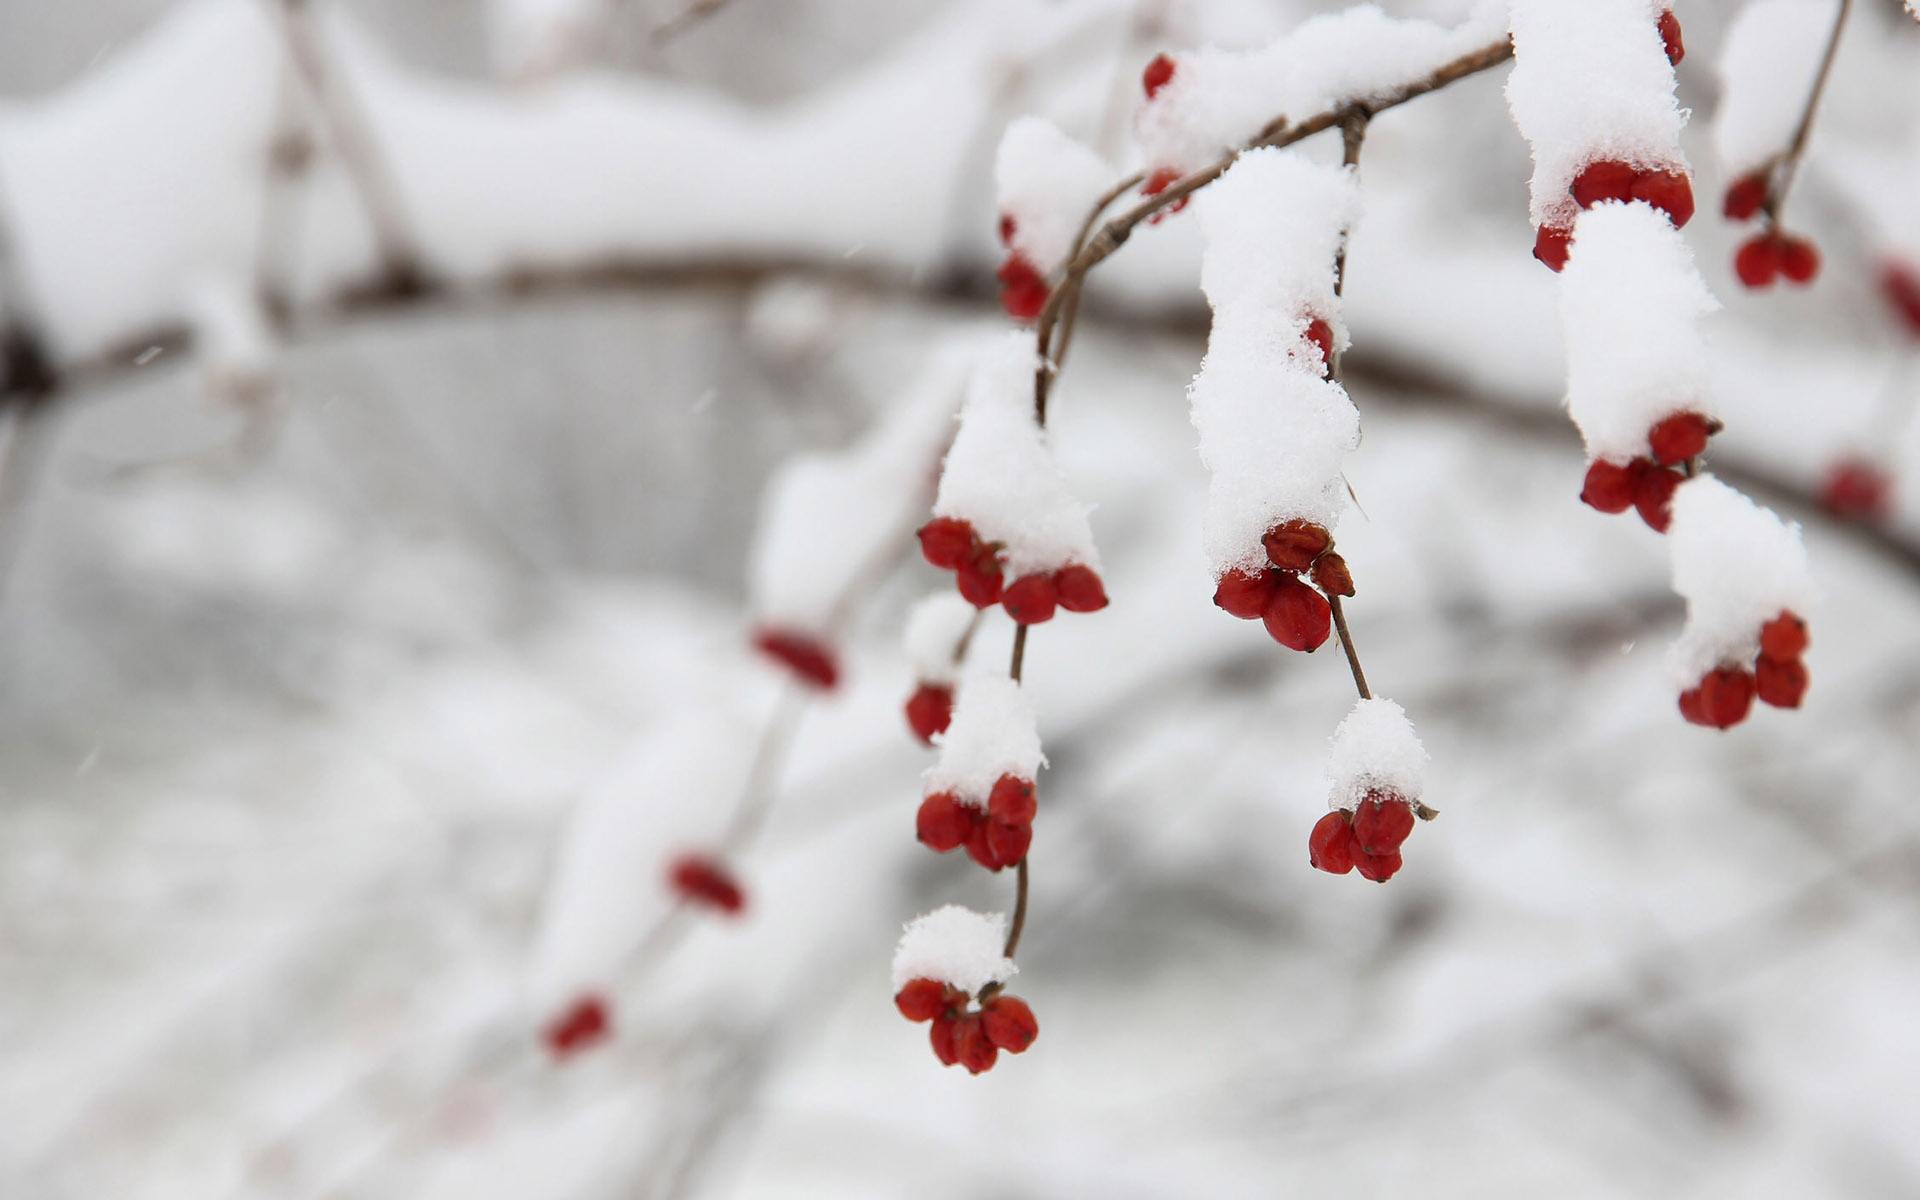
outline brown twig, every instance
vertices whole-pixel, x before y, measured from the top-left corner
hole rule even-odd
[[[1765,209],[1769,224],[1778,225],[1787,195],[1793,183],[1807,144],[1819,104],[1828,84],[1841,36],[1852,7],[1852,0],[1840,0],[1832,28],[1821,63],[1792,139],[1772,167],[1779,172],[1777,186],[1770,189]]]

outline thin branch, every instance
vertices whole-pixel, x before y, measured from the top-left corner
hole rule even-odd
[[[1345,617],[1341,596],[1329,592],[1327,597],[1339,640],[1350,667],[1359,697],[1365,699],[1373,699]]]
[[[381,273],[378,290],[400,295],[412,295],[427,290],[427,279],[397,183],[389,170],[356,97],[328,67],[320,41],[309,19],[308,0],[280,0],[280,14],[289,57],[311,96],[374,235]]]
[[[663,46],[712,16],[727,4],[729,0],[694,0],[687,7],[655,28],[649,36],[649,42],[656,49]]]
[[[1838,45],[1852,7],[1853,0],[1840,0],[1833,25],[1819,69],[1792,139],[1778,162],[1778,186],[1770,190],[1765,208],[1769,221],[1776,225],[1807,145],[1819,103],[1826,89],[1837,54]]]

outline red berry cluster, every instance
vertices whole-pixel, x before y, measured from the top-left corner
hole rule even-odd
[[[1390,792],[1369,791],[1355,810],[1331,810],[1316,823],[1309,837],[1309,861],[1313,868],[1340,876],[1356,869],[1364,880],[1386,882],[1402,867],[1400,847],[1413,830],[1416,821],[1413,804]]]
[[[1015,320],[1030,321],[1038,317],[1044,309],[1050,294],[1050,289],[1045,278],[1031,261],[1011,248],[1017,225],[1012,215],[1002,214],[999,223],[999,238],[1009,251],[1008,256],[995,274],[1001,285],[1001,301],[1004,311]]]
[[[917,531],[925,559],[937,568],[955,571],[958,592],[978,609],[999,603],[1013,620],[1024,626],[1051,620],[1057,609],[1083,613],[1101,610],[1109,603],[1099,574],[1085,564],[1071,563],[1049,573],[1032,573],[1003,585],[1002,544],[982,541],[968,520],[938,516]]]
[[[922,682],[905,702],[904,710],[907,722],[917,739],[924,744],[930,744],[935,735],[945,731],[950,723],[954,701],[953,690],[947,685]]]
[[[668,869],[669,884],[674,893],[687,903],[709,907],[730,915],[738,915],[746,905],[744,892],[730,872],[713,858],[689,853],[674,860]]]
[[[1838,516],[1858,520],[1871,521],[1883,519],[1891,512],[1894,480],[1886,470],[1871,460],[1856,456],[1848,456],[1838,461],[1830,468],[1822,488],[1822,502],[1828,510]]]
[[[1920,272],[1901,262],[1888,261],[1881,268],[1879,280],[1882,293],[1910,336],[1920,339]]]
[[[590,994],[580,998],[542,1030],[541,1039],[552,1056],[558,1060],[563,1060],[604,1040],[611,1033],[611,1021],[605,1001],[599,996]]]
[[[832,690],[840,677],[837,659],[831,647],[818,639],[803,633],[771,627],[761,627],[753,632],[752,641],[755,648],[790,671],[801,681],[821,691]]]
[[[970,994],[933,979],[921,978],[909,981],[895,996],[897,1009],[911,1022],[931,1022],[930,1039],[935,1056],[947,1067],[959,1063],[975,1076],[993,1067],[1001,1050],[1018,1055],[1028,1049],[1037,1037],[1038,1024],[1028,1004],[1012,995],[996,994],[981,1002],[976,1011],[969,1011]]]
[[[1343,558],[1332,549],[1332,537],[1317,523],[1296,519],[1274,526],[1262,539],[1271,566],[1257,573],[1231,569],[1219,579],[1213,602],[1232,616],[1247,620],[1261,619],[1272,639],[1291,649],[1310,653],[1325,642],[1330,634],[1331,608],[1325,596],[1353,596],[1353,581]],[[1319,590],[1300,579],[1302,572],[1307,572]]]
[[[1767,228],[1741,244],[1736,252],[1734,264],[1736,274],[1745,287],[1762,290],[1781,278],[1798,285],[1808,284],[1817,276],[1821,263],[1820,253],[1812,241],[1779,231],[1769,215]],[[1730,220],[1744,222],[1762,213],[1772,198],[1772,169],[1770,165],[1740,177],[1731,184],[1723,201],[1723,213]]]
[[[1679,695],[1680,712],[1691,723],[1721,729],[1732,727],[1747,718],[1755,698],[1779,708],[1798,708],[1810,681],[1802,657],[1810,641],[1805,623],[1798,615],[1785,610],[1761,627],[1760,649],[1751,672],[1737,664],[1724,664],[1708,672],[1696,685]]]
[[[1590,463],[1580,497],[1583,502],[1603,513],[1618,514],[1634,507],[1649,527],[1664,534],[1671,520],[1670,504],[1673,493],[1686,476],[1678,467],[1703,453],[1711,436],[1722,428],[1721,422],[1698,413],[1682,411],[1657,422],[1648,433],[1650,453],[1619,464],[1602,459]]]
[[[985,810],[965,803],[952,792],[936,792],[925,795],[916,815],[917,839],[940,854],[965,846],[968,856],[981,866],[996,872],[1019,864],[1025,858],[1033,838],[1032,823],[1037,813],[1037,796],[1033,782],[1008,773],[994,782]]]
[[[1589,163],[1573,180],[1568,190],[1583,211],[1605,201],[1643,202],[1666,213],[1675,228],[1683,228],[1696,211],[1690,178],[1682,171],[1641,169],[1617,160],[1602,160]],[[1537,229],[1534,256],[1557,273],[1564,268],[1572,243],[1572,228],[1547,225]]]

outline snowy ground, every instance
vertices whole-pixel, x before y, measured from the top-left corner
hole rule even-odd
[[[1214,609],[1196,533],[1204,488],[1182,392],[1200,357],[1190,220],[1129,248],[1055,395],[1056,445],[1094,515],[1114,606],[1037,629],[1026,659],[1048,753],[1019,986],[1043,1028],[1034,1050],[977,1079],[940,1068],[888,996],[887,961],[901,921],[946,901],[1004,909],[1012,885],[912,842],[923,752],[901,726],[903,612],[945,578],[906,558],[863,607],[844,692],[807,710],[765,835],[743,860],[751,908],[738,925],[703,919],[628,974],[608,1046],[558,1068],[538,1053],[534,950],[556,851],[583,796],[628,795],[660,832],[634,878],[721,827],[734,798],[661,783],[669,759],[744,757],[781,685],[746,649],[745,564],[759,488],[795,449],[840,445],[890,406],[942,339],[1001,323],[985,297],[943,301],[889,249],[914,241],[912,218],[871,240],[897,279],[841,291],[839,226],[812,243],[826,270],[764,286],[675,286],[348,319],[301,336],[279,363],[274,434],[255,449],[171,352],[61,406],[0,613],[0,1195],[30,1197],[1168,1196],[1887,1196],[1920,1193],[1915,1023],[1920,902],[1920,583],[1910,524],[1871,539],[1798,507],[1821,584],[1808,707],[1715,735],[1679,721],[1663,656],[1681,618],[1656,537],[1576,502],[1583,455],[1553,407],[1560,372],[1550,291],[1525,252],[1523,154],[1484,80],[1381,136],[1375,234],[1354,247],[1355,395],[1366,437],[1348,473],[1363,513],[1339,533],[1360,590],[1348,608],[1375,687],[1407,706],[1434,757],[1427,797],[1443,816],[1412,835],[1404,872],[1384,888],[1309,870],[1304,835],[1324,806],[1321,759],[1352,690],[1335,648],[1294,656]],[[1894,359],[1844,276],[1815,297],[1737,297],[1720,352],[1738,384],[1723,461],[1805,484],[1860,425]],[[1441,156],[1413,133],[1471,119],[1502,206],[1474,217],[1471,189],[1429,212],[1417,172]],[[1701,253],[1724,294],[1725,233],[1704,229]],[[770,218],[753,244],[805,241]],[[980,653],[1005,654],[1003,623],[983,632]]]

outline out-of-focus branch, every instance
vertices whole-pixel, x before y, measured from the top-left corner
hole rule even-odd
[[[337,72],[330,70],[321,40],[313,26],[307,0],[280,0],[282,25],[290,60],[306,87],[374,235],[381,271],[374,290],[404,297],[428,291],[429,282],[397,182],[389,170],[365,112]]]
[[[1831,32],[1819,68],[1792,138],[1777,163],[1779,172],[1778,185],[1770,190],[1765,209],[1769,222],[1777,225],[1788,193],[1792,185],[1809,139],[1818,107],[1830,78],[1840,39],[1852,7],[1852,0],[1840,0]]]
[[[723,8],[730,0],[694,0],[690,4],[655,28],[649,36],[650,43],[656,48],[663,46],[706,20]]]

